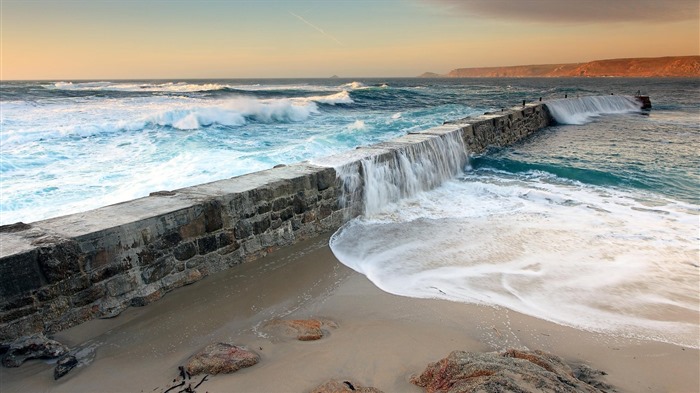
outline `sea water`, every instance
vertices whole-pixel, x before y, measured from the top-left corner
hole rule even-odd
[[[475,95],[468,98],[462,85],[424,83],[420,79],[400,80],[322,80],[145,81],[47,82],[1,82],[0,147],[2,154],[0,165],[1,194],[0,223],[28,222],[91,209],[144,196],[154,191],[175,189],[240,175],[352,149],[441,124],[445,120],[482,112],[493,106],[487,101],[477,99],[480,95],[500,88],[478,85],[471,87]]]
[[[569,326],[627,337],[641,337],[698,348],[699,327],[700,87],[699,79],[623,79],[619,78],[531,79],[409,79],[347,80],[105,81],[2,82],[0,125],[1,223],[29,222],[140,197],[154,191],[174,189],[328,155],[439,125],[446,121],[541,99],[560,109],[558,123],[515,145],[468,158],[455,154],[449,142],[431,159],[440,176],[429,177],[430,165],[418,165],[424,155],[404,156],[404,167],[425,172],[412,178],[366,163],[368,173],[375,173],[364,215],[348,223],[332,237],[331,248],[341,262],[362,273],[383,290],[404,296],[438,298],[502,307]],[[650,95],[654,108],[649,112],[586,101],[569,109],[561,97],[631,95],[638,91]],[[381,187],[398,179],[412,185],[388,193]]]
[[[366,276],[381,289],[399,295],[424,298],[438,298],[505,308],[568,326],[618,336],[656,340],[696,348],[700,345],[699,255],[700,235],[700,106],[698,81],[635,81],[651,94],[655,109],[643,113],[633,98],[601,96],[547,101],[559,124],[541,131],[521,143],[472,158],[465,171],[439,187],[387,205],[380,211],[372,210],[342,227],[331,239],[331,248],[340,261]],[[614,84],[634,86],[629,80],[614,80]],[[584,81],[588,89],[604,80]]]

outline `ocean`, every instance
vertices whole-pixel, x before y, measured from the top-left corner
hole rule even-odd
[[[618,336],[649,339],[698,348],[700,308],[700,79],[555,78],[545,79],[384,79],[2,82],[0,124],[0,223],[27,222],[83,211],[149,194],[226,178],[291,163],[319,158],[439,125],[444,122],[541,99],[563,109],[558,123],[515,145],[472,157],[457,175],[434,188],[381,204],[341,228],[331,239],[330,247],[341,262],[366,276],[381,289],[402,296],[444,299],[506,308],[568,326]],[[653,110],[581,106],[567,109],[561,98],[637,94],[650,95]]]

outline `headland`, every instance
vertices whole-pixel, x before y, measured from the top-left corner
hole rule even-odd
[[[477,78],[484,77],[492,78],[501,77],[700,77],[700,56],[671,56],[669,57],[647,58],[629,58],[598,60],[580,63],[521,65],[513,66],[460,68],[454,69],[443,75],[431,72],[423,73],[421,77]]]

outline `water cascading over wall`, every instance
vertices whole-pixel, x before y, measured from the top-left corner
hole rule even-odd
[[[36,222],[0,225],[0,344],[8,343],[21,336],[39,332],[53,333],[95,318],[114,317],[129,306],[143,306],[157,300],[168,292],[240,263],[253,261],[281,248],[337,229],[347,221],[361,214],[374,214],[385,205],[438,186],[464,169],[468,154],[480,154],[492,147],[508,146],[553,123],[547,104],[534,103],[501,111],[448,122],[443,125],[385,142],[309,162],[300,163],[177,190],[156,192],[146,197],[81,213]]]
[[[546,105],[555,121],[560,124],[581,124],[585,123],[594,117],[604,114],[609,114],[637,112],[642,108],[642,102],[638,97],[615,95],[607,96],[589,96],[577,98],[552,100],[547,101]]]
[[[341,199],[345,206],[355,206],[355,212],[367,215],[371,215],[378,212],[387,205],[437,187],[445,181],[458,175],[468,163],[468,155],[460,129],[447,132],[440,137],[408,136],[406,141],[394,141],[373,146],[372,150],[379,150],[379,154],[365,157],[351,163],[343,164],[335,168],[338,177],[343,186],[343,195]]]

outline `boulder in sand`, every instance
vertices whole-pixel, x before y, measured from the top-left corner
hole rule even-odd
[[[259,362],[259,356],[253,352],[241,347],[226,343],[217,343],[208,346],[190,359],[186,366],[186,371],[191,375],[195,375],[203,373],[210,374],[231,373],[243,368],[253,366]]]
[[[264,328],[268,331],[285,337],[292,338],[302,341],[311,341],[320,339],[326,335],[331,328],[337,328],[338,326],[335,322],[324,319],[284,320],[276,319],[267,323]]]
[[[411,377],[411,383],[424,388],[429,393],[451,393],[482,392],[486,393],[507,391],[525,393],[547,392],[552,393],[598,393],[608,391],[594,387],[589,380],[585,382],[576,378],[572,369],[560,357],[537,350],[533,351],[523,351],[511,349],[504,352],[479,353],[460,351],[454,351],[447,357],[429,365],[422,374]],[[608,384],[600,383],[598,387],[610,388]]]
[[[95,357],[97,346],[95,345],[90,345],[73,349],[57,361],[54,371],[54,379],[57,380],[65,375],[74,368],[81,367],[91,364]]]
[[[41,334],[21,338],[13,342],[2,359],[3,366],[8,367],[19,367],[25,360],[38,358],[47,359],[57,358],[64,355],[68,352],[68,348],[64,345],[54,340],[48,338]]]

